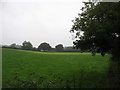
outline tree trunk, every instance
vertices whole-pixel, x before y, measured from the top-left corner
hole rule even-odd
[[[118,88],[119,87],[120,89],[120,60],[116,60],[116,57],[115,59],[114,57],[115,60],[111,60],[110,62],[109,69],[109,74],[108,72],[109,76],[108,74],[109,78],[108,76],[109,83],[108,81],[109,84],[109,87],[114,88]]]

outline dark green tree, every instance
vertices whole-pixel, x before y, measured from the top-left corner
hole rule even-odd
[[[112,54],[112,60],[120,60],[120,54],[119,56],[120,47],[119,42],[120,44],[120,2],[102,2],[96,3],[88,2],[84,2],[85,6],[81,8],[82,12],[83,13],[78,14],[78,17],[73,20],[73,24],[74,23],[70,31],[74,33],[76,33],[76,38],[78,38],[79,39],[73,42],[75,47],[78,48],[80,48],[82,50],[88,49],[92,51],[92,52],[96,51],[100,52],[103,57],[105,53],[108,52]],[[84,31],[83,35],[80,34],[82,30],[83,33]]]
[[[56,51],[60,52],[64,50],[63,45],[61,44],[59,44],[55,46],[56,50]]]
[[[51,49],[51,47],[48,43],[44,42],[45,43],[42,43],[38,46],[38,50],[41,51],[50,51]]]
[[[24,41],[22,44],[22,49],[27,50],[32,50],[33,46],[29,41],[27,42],[28,41]]]
[[[20,49],[21,47],[21,45],[18,45],[14,43],[12,44],[8,47],[15,49]]]
[[[14,43],[9,46],[14,49],[16,48],[16,44]]]

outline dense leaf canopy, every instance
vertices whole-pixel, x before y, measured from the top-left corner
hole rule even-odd
[[[22,49],[28,50],[32,50],[33,46],[29,41],[27,42],[28,41],[24,41],[22,44]]]
[[[55,46],[57,52],[58,51],[63,51],[63,45],[61,44],[59,44]]]
[[[76,37],[80,40],[75,40],[77,41],[73,42],[76,48],[80,48],[82,50],[88,49],[92,51],[93,50],[101,52],[101,53],[110,52],[114,58],[120,58],[119,54],[120,48],[120,44],[119,46],[120,40],[120,2],[100,2],[96,4],[97,3],[88,2],[84,2],[85,6],[81,9],[82,11],[82,13],[78,14],[78,17],[73,21],[74,25],[72,27],[70,31],[74,33],[76,33]],[[82,36],[80,33],[81,33],[82,30],[84,32]]]
[[[41,43],[38,47],[38,50],[41,51],[48,51],[52,48],[51,47],[48,43],[44,42],[45,43]]]

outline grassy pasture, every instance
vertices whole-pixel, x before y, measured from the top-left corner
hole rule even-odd
[[[56,79],[56,84],[55,82],[54,87],[62,87],[60,86],[59,85],[59,78],[62,78],[64,84],[66,80],[68,80],[70,81],[70,87],[73,87],[73,77],[75,80],[74,79],[75,85],[75,87],[89,88],[100,87],[106,87],[105,84],[107,82],[106,77],[107,79],[107,73],[109,61],[109,55],[105,55],[103,58],[100,54],[98,54],[95,56],[91,56],[91,53],[65,53],[59,52],[61,53],[55,52],[43,52],[29,51],[23,50],[7,49],[3,49],[2,54],[2,66],[3,83],[3,87],[7,87],[5,85],[7,80],[12,79],[16,72],[21,76],[19,77],[23,79],[29,76],[27,75],[31,73],[31,72],[35,72],[35,74],[34,79],[35,79],[40,76],[42,76],[46,77],[46,81],[48,80],[55,81]]]

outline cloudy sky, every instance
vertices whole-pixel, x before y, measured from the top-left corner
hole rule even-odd
[[[71,21],[72,19],[73,21],[75,17],[77,17],[80,10],[83,5],[82,0],[0,0],[0,22],[1,26],[0,27],[2,31],[2,43],[3,45],[7,44],[8,45],[14,43],[18,44],[22,44],[23,41],[30,41],[36,48],[40,43],[45,42],[47,42],[53,47],[58,44],[62,44],[65,46],[71,46],[73,41],[72,38],[73,38],[71,33],[69,32],[73,24]]]

